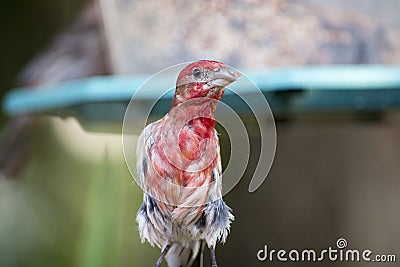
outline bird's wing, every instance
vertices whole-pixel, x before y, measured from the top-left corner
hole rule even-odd
[[[179,203],[180,192],[181,188],[174,182],[175,177],[174,172],[174,166],[170,164],[163,154],[164,150],[163,145],[160,141],[162,132],[163,118],[146,126],[138,139],[136,151],[137,161],[137,181],[142,190],[151,196],[156,199],[160,208],[167,211],[171,211],[176,203]]]

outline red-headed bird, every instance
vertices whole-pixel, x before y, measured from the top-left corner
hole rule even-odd
[[[170,111],[161,119],[145,127],[138,140],[137,147],[137,164],[138,184],[144,191],[144,201],[137,214],[137,221],[142,242],[146,241],[161,248],[161,255],[154,266],[160,266],[164,258],[170,267],[202,266],[202,255],[205,243],[210,247],[213,267],[217,266],[215,251],[217,241],[224,243],[230,230],[230,225],[234,218],[230,209],[222,199],[222,174],[220,152],[217,133],[214,127],[215,123],[214,116],[218,102],[224,93],[225,87],[235,81],[240,74],[231,70],[222,63],[208,60],[201,60],[190,64],[181,71],[177,79],[175,93]]]

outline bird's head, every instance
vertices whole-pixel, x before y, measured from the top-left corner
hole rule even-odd
[[[220,100],[224,92],[226,86],[237,80],[240,75],[240,73],[229,69],[227,66],[220,62],[208,60],[199,60],[188,65],[181,71],[177,79],[176,85],[176,89],[173,102],[173,107],[188,100],[201,97],[207,97],[216,100]]]

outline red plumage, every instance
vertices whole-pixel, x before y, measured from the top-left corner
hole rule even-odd
[[[211,250],[213,266],[216,266],[215,253],[215,245],[218,240],[224,242],[228,234],[233,216],[230,209],[224,202],[221,195],[221,161],[217,134],[214,128],[215,124],[214,116],[218,102],[222,96],[226,86],[236,80],[239,75],[226,67],[223,63],[206,60],[200,60],[185,67],[178,76],[175,93],[171,109],[163,118],[147,126],[139,138],[137,146],[137,167],[139,184],[144,191],[144,202],[138,213],[137,218],[142,241],[146,240],[162,248],[162,253],[155,266],[159,266],[165,255],[169,267],[182,266],[198,266],[202,261],[201,257],[203,244],[207,244]]]

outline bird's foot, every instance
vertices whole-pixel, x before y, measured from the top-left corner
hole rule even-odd
[[[155,262],[154,267],[160,267],[163,260],[165,256],[171,247],[171,245],[167,245],[162,251],[160,256],[156,263]]]
[[[211,259],[212,267],[218,267],[216,260],[216,257],[215,248],[213,245],[211,248],[210,246],[211,255]]]

